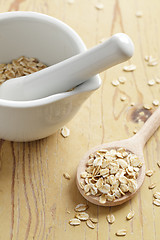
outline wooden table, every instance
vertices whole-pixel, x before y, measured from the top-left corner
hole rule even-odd
[[[0,12],[21,10],[26,11],[35,11],[47,14],[63,21],[77,31],[89,48],[97,44],[104,38],[109,37],[116,32],[125,32],[132,38],[135,45],[135,53],[132,59],[101,74],[102,86],[87,100],[78,113],[67,126],[70,130],[69,138],[63,138],[59,132],[45,139],[27,143],[15,143],[1,140],[0,147],[0,240],[83,240],[113,240],[118,238],[115,234],[117,230],[123,228],[127,229],[127,235],[122,239],[135,240],[160,240],[160,225],[159,221],[160,209],[152,204],[153,193],[160,190],[160,170],[157,165],[160,155],[160,131],[156,132],[144,149],[146,168],[156,170],[151,178],[147,177],[139,193],[130,201],[118,207],[98,207],[88,203],[89,207],[87,211],[91,217],[98,217],[98,223],[95,229],[89,229],[83,221],[80,226],[75,227],[68,225],[69,220],[75,216],[74,208],[77,204],[86,202],[77,190],[75,179],[77,164],[88,149],[100,143],[127,138],[133,135],[133,131],[140,128],[150,114],[150,110],[145,110],[142,104],[148,104],[154,108],[151,103],[155,99],[160,100],[160,85],[148,86],[147,81],[160,75],[159,64],[150,68],[144,60],[145,55],[160,58],[160,0],[75,0],[73,4],[69,4],[66,0],[0,0]],[[111,82],[120,76],[124,76],[128,79],[125,84],[121,84],[117,87],[112,86]],[[135,64],[137,68],[134,72],[124,73],[121,68],[127,64]],[[107,213],[113,213],[116,219],[115,224],[109,225],[106,220]],[[131,209],[135,211],[135,216],[131,221],[126,221],[126,215]],[[104,9],[98,10],[95,6],[97,2],[104,4]],[[62,175],[66,172],[70,174],[72,180],[66,180]],[[156,188],[152,190],[147,189],[151,183],[156,183]],[[135,16],[138,10],[143,12],[142,17]],[[125,101],[119,100],[122,95],[127,96]],[[131,102],[135,102],[136,106],[130,106]]]

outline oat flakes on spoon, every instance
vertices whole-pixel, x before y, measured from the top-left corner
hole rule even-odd
[[[131,199],[137,192],[140,188],[144,180],[145,174],[145,163],[143,153],[143,149],[146,143],[149,139],[154,133],[160,125],[160,106],[151,116],[146,122],[137,134],[132,137],[128,139],[123,140],[110,143],[105,143],[95,147],[90,150],[83,158],[80,162],[77,171],[77,186],[81,194],[89,201],[95,204],[103,206],[114,206],[119,205]]]

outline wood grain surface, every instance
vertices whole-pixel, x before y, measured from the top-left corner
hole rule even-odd
[[[67,125],[71,132],[69,138],[63,138],[59,132],[45,139],[27,143],[16,143],[0,140],[0,240],[92,240],[114,240],[119,238],[114,234],[120,229],[127,229],[127,235],[121,239],[134,240],[160,240],[160,209],[152,204],[154,192],[160,191],[160,170],[157,165],[160,155],[160,131],[156,132],[144,149],[144,155],[147,169],[151,169],[155,171],[152,177],[145,177],[145,181],[139,193],[130,201],[118,207],[99,207],[89,203],[89,207],[87,211],[91,217],[98,217],[98,222],[95,229],[89,229],[83,221],[80,226],[75,227],[68,225],[69,220],[75,216],[74,207],[79,203],[87,202],[79,193],[75,181],[77,165],[85,153],[92,147],[102,143],[131,137],[135,129],[139,130],[147,118],[151,115],[152,111],[143,108],[143,104],[148,104],[155,109],[151,102],[155,99],[160,100],[160,85],[148,86],[147,81],[160,75],[159,64],[160,54],[160,0],[75,0],[73,4],[69,4],[66,0],[0,0],[0,12],[13,11],[34,11],[47,14],[63,21],[73,28],[82,38],[88,48],[98,44],[102,38],[107,38],[118,32],[124,32],[131,37],[135,45],[135,53],[132,59],[101,74],[102,85],[84,104],[76,116]],[[145,55],[151,55],[158,59],[158,65],[150,68],[144,60]],[[121,84],[117,87],[112,86],[111,81],[119,77],[124,75],[127,79],[126,84]],[[136,65],[137,69],[133,72],[126,73],[122,71],[122,67],[131,63]],[[113,213],[116,219],[115,223],[109,225],[106,220],[107,213]],[[135,211],[135,216],[131,221],[126,221],[126,216],[131,209]],[[96,3],[104,3],[104,8],[98,11],[95,7]],[[70,174],[72,180],[66,180],[62,175],[66,172]],[[152,190],[147,189],[151,183],[156,183],[156,188]],[[143,17],[136,17],[136,11],[143,11]],[[126,95],[126,99],[123,103],[119,97]],[[136,106],[130,106],[130,102],[135,102]]]

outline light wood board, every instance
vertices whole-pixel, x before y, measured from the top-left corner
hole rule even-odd
[[[77,164],[89,148],[102,143],[123,139],[132,136],[134,129],[139,129],[144,123],[137,120],[139,106],[145,104],[151,104],[154,99],[160,100],[160,85],[148,86],[147,81],[160,74],[159,65],[149,68],[144,60],[145,55],[151,55],[160,60],[160,0],[77,0],[72,4],[68,4],[66,0],[0,0],[0,12],[23,10],[24,11],[35,11],[47,14],[63,21],[72,27],[82,38],[88,48],[98,44],[101,39],[106,38],[117,32],[124,32],[132,38],[135,45],[135,53],[133,58],[128,62],[115,67],[101,74],[102,85],[84,104],[72,121],[67,124],[71,132],[70,136],[64,139],[59,132],[43,140],[27,143],[15,143],[1,140],[0,147],[0,240],[92,240],[114,240],[119,238],[115,234],[117,230],[123,228],[127,229],[127,235],[122,239],[135,240],[160,240],[160,208],[152,205],[152,196],[155,191],[160,191],[160,170],[156,163],[160,157],[160,130],[153,136],[145,147],[144,153],[147,169],[154,169],[156,173],[150,178],[146,177],[140,192],[130,201],[119,207],[97,207],[90,203],[87,211],[91,217],[98,217],[98,223],[95,229],[89,229],[83,221],[80,226],[72,227],[67,223],[75,215],[74,208],[77,204],[86,202],[77,189],[75,180]],[[126,76],[127,83],[114,88],[110,82],[120,76]],[[122,66],[133,63],[138,67],[133,73],[123,73]],[[115,224],[109,225],[106,220],[107,213],[113,213],[116,219]],[[131,221],[126,221],[126,216],[131,209],[135,211],[135,216]],[[98,11],[95,7],[96,2],[102,2],[105,8]],[[67,171],[71,176],[71,180],[67,180],[62,176]],[[148,189],[149,184],[156,182],[156,188],[152,190]],[[139,10],[143,12],[142,18],[137,18],[135,13]],[[140,108],[139,112],[145,112],[145,116],[141,116],[142,120],[150,112]],[[124,102],[120,101],[120,95],[124,95],[128,98]],[[130,106],[131,101],[137,104],[135,108]]]

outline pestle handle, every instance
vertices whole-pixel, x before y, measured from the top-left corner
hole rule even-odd
[[[7,81],[0,86],[0,98],[15,100],[31,100],[45,97],[51,95],[66,91],[73,88],[89,79],[91,77],[113,66],[129,59],[133,54],[134,50],[134,46],[131,40],[127,35],[122,33],[119,33],[114,35],[109,39],[102,43],[84,52],[74,56],[61,62],[40,71],[24,77],[23,78],[18,78]]]

